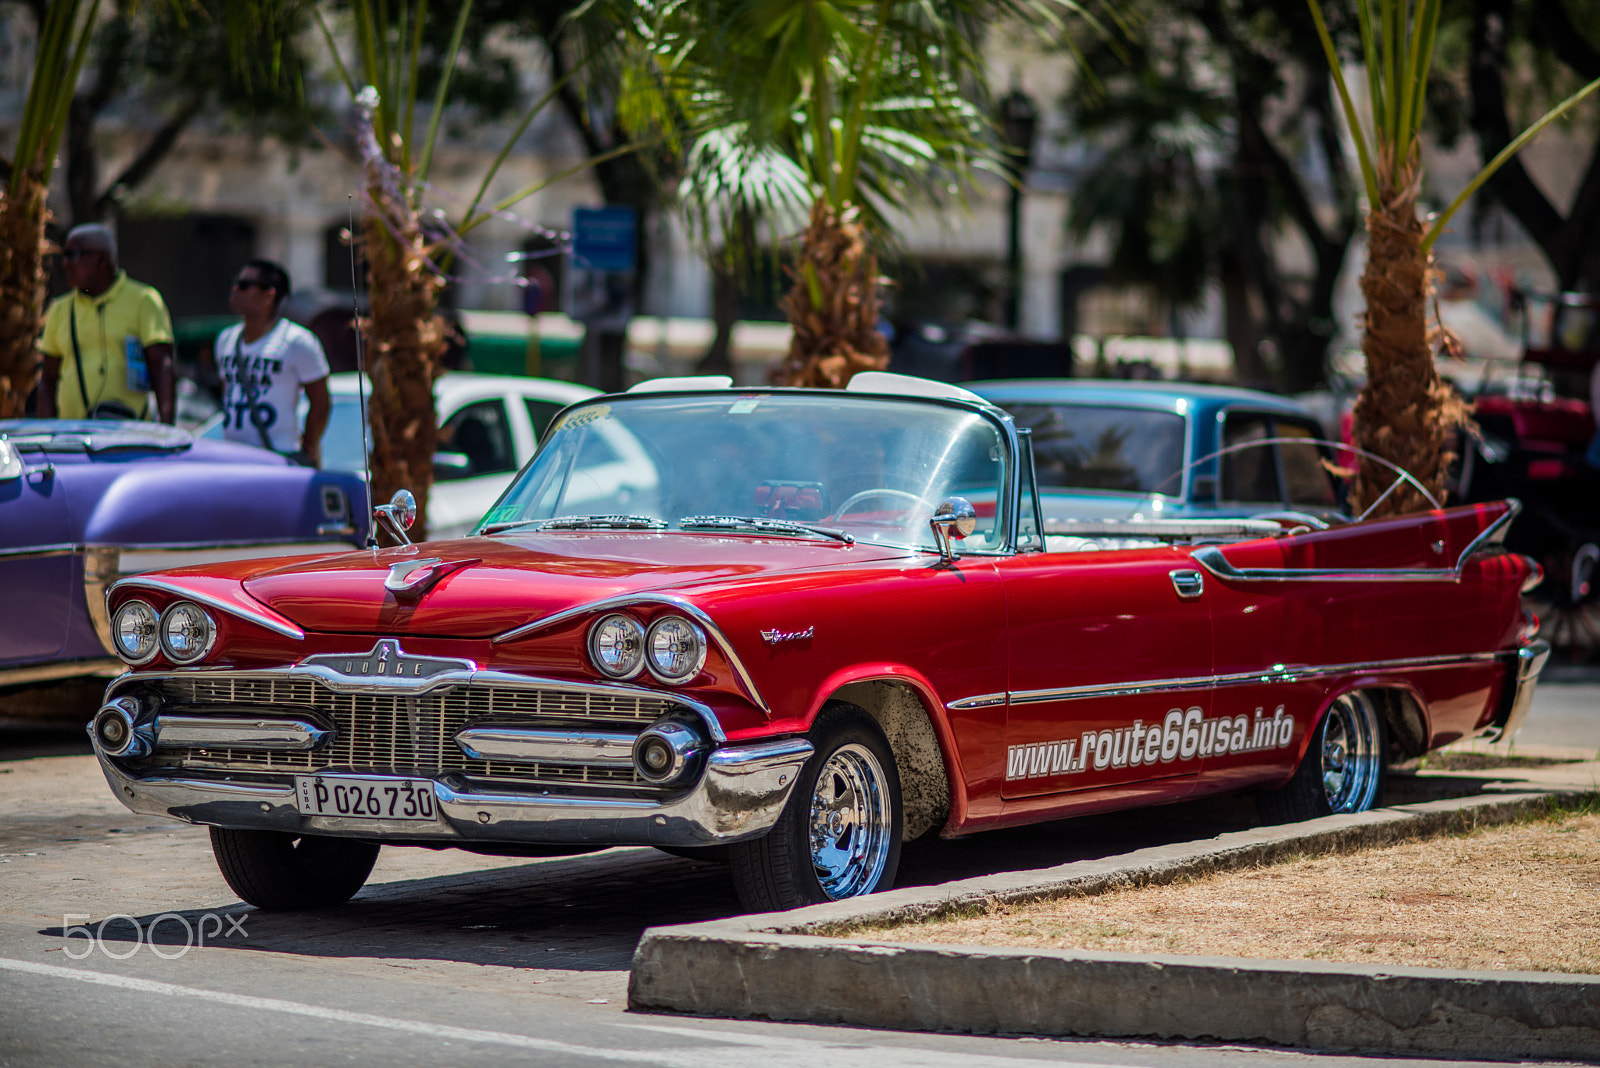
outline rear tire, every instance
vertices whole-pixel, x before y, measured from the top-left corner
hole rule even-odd
[[[243,830],[213,827],[210,831],[214,856],[227,883],[245,902],[265,910],[304,910],[330,907],[347,901],[363,886],[377,860],[379,845],[348,839],[257,830]]]
[[[750,912],[778,911],[875,892],[892,887],[901,855],[903,822],[899,780],[893,752],[881,729],[863,710],[838,702],[825,708],[810,733],[816,751],[803,767],[783,812],[766,837],[729,846],[730,869],[741,904]]]
[[[1385,721],[1370,698],[1359,691],[1336,698],[1314,730],[1302,760],[1289,782],[1279,789],[1258,795],[1258,809],[1263,820],[1271,824],[1296,822],[1333,814],[1365,811],[1381,805],[1387,770],[1387,731]]]

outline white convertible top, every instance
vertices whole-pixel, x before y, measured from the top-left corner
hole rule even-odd
[[[854,375],[846,387],[847,392],[960,400],[987,405],[992,404],[977,394],[955,385],[913,376],[885,372],[869,371]],[[731,377],[719,375],[664,377],[644,380],[629,388],[627,393],[648,393],[730,389],[733,385]]]

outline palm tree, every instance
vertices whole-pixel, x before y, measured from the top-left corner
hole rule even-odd
[[[1227,210],[1228,193],[1220,173],[1227,149],[1228,100],[1214,88],[1193,86],[1195,67],[1215,68],[1208,56],[1195,63],[1191,39],[1181,34],[1166,55],[1157,50],[1153,26],[1139,39],[1117,50],[1124,55],[1097,57],[1098,49],[1086,50],[1104,70],[1101,93],[1072,93],[1066,103],[1074,134],[1093,150],[1092,160],[1074,189],[1067,221],[1068,234],[1080,244],[1104,227],[1112,248],[1105,275],[1111,284],[1147,286],[1174,319],[1178,310],[1196,308],[1219,273],[1226,259],[1237,259],[1237,240]],[[1245,378],[1246,359],[1255,354],[1236,344],[1239,374]],[[1229,320],[1230,339],[1239,324]]]
[[[44,255],[49,247],[45,232],[50,215],[47,203],[51,177],[77,79],[86,55],[100,0],[55,0],[47,6],[39,34],[33,75],[21,115],[16,146],[0,194],[0,418],[20,416],[38,378],[40,359],[35,346],[41,327],[46,289]]]
[[[317,22],[362,121],[358,134],[365,166],[364,209],[359,240],[367,271],[369,314],[361,326],[368,345],[366,367],[373,383],[369,419],[372,435],[370,488],[374,501],[387,499],[398,489],[410,489],[417,499],[416,536],[426,536],[426,506],[439,430],[432,388],[446,347],[446,325],[436,311],[447,268],[464,235],[493,215],[574,172],[635,150],[630,144],[519,190],[487,208],[480,205],[497,172],[534,118],[585,65],[572,68],[527,108],[486,173],[461,223],[453,231],[424,223],[427,183],[445,107],[473,7],[472,0],[460,0],[445,44],[439,48],[426,0],[356,0],[351,6],[357,63],[346,65],[328,22],[317,11]],[[425,130],[418,130],[417,98],[428,62],[436,63],[439,71]]]
[[[173,32],[174,25],[188,26],[190,34],[225,43],[232,68],[221,84],[243,96],[270,89],[292,99],[297,89],[298,65],[275,44],[299,22],[298,11],[307,0],[232,0],[214,4],[161,0],[151,4],[121,0],[112,18],[102,21],[100,0],[43,0],[29,6],[42,13],[30,86],[21,114],[15,151],[0,167],[0,366],[0,418],[20,415],[37,379],[40,360],[35,347],[41,327],[47,278],[42,262],[47,251],[46,226],[50,220],[49,189],[64,136],[68,138],[67,157],[83,154],[85,145],[71,142],[74,123],[82,140],[96,104],[74,94],[93,40],[109,21],[114,31],[138,20],[148,32]],[[142,178],[200,106],[193,102],[167,121],[121,177],[130,185]],[[90,196],[90,217],[74,216],[74,223],[97,217],[107,198]],[[94,85],[88,96],[114,95],[110,86]],[[83,176],[68,173],[68,186]]]
[[[1319,0],[1307,0],[1355,143],[1367,197],[1368,256],[1360,283],[1366,303],[1362,342],[1368,378],[1356,404],[1354,444],[1413,473],[1437,497],[1443,497],[1450,431],[1470,417],[1466,407],[1437,374],[1434,363],[1435,340],[1426,316],[1433,272],[1431,248],[1449,221],[1479,186],[1553,121],[1600,86],[1598,78],[1555,107],[1497,154],[1441,213],[1426,224],[1416,211],[1423,178],[1419,135],[1442,0],[1354,0],[1361,56],[1366,72],[1369,112],[1365,125],[1353,101]],[[1379,464],[1363,458],[1352,491],[1352,507],[1375,514],[1395,514],[1422,507],[1423,497],[1414,489],[1395,482]]]
[[[757,219],[779,228],[800,209],[805,226],[782,306],[794,330],[790,350],[773,377],[782,384],[841,387],[857,372],[887,365],[887,344],[877,329],[881,288],[876,250],[888,239],[888,216],[917,202],[939,205],[962,197],[979,169],[1006,174],[1003,152],[972,95],[981,98],[985,66],[978,47],[989,24],[1059,25],[1058,14],[1088,14],[1069,0],[708,0],[696,4],[680,0],[641,9],[635,64],[625,90],[624,110],[638,128],[681,133],[692,145],[685,210],[706,246],[740,247],[738,219]]]

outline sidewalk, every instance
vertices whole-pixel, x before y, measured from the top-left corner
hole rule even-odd
[[[1600,1056],[1600,976],[1362,966],[1332,963],[920,945],[831,937],[828,933],[866,922],[920,918],[965,908],[1169,882],[1183,877],[1268,863],[1282,856],[1382,844],[1513,820],[1557,800],[1574,800],[1600,791],[1600,761],[1507,770],[1422,773],[1416,785],[1446,790],[1454,780],[1476,780],[1480,791],[1472,797],[1423,801],[1371,812],[1225,834],[1211,840],[1145,849],[1117,857],[897,891],[781,913],[646,930],[635,955],[628,994],[631,1008],[930,1031],[1204,1039],[1342,1050],[1590,1060]],[[1522,748],[1516,756],[1568,757],[1573,753]],[[1470,746],[1467,751],[1506,752],[1502,747]]]

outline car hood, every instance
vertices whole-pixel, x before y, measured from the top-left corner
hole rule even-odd
[[[513,536],[478,537],[342,555],[280,567],[248,577],[243,586],[250,596],[307,631],[485,638],[564,610],[626,594],[867,562],[906,556],[907,549],[795,539],[650,532],[548,532]]]

